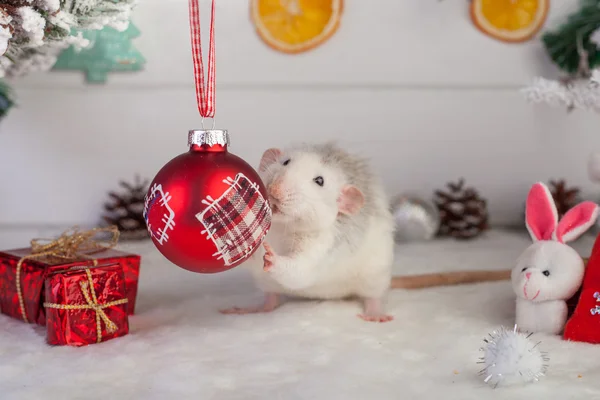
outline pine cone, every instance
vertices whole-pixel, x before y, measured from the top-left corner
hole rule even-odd
[[[440,224],[439,235],[451,236],[460,239],[470,239],[476,237],[484,231],[488,229],[488,222],[487,203],[485,199],[480,198],[477,192],[472,188],[464,188],[464,179],[461,178],[457,183],[448,183],[449,192],[444,192],[440,190],[435,191],[434,201],[440,213]]]
[[[145,220],[143,216],[144,202],[144,198],[148,188],[148,180],[141,181],[137,175],[133,184],[123,181],[119,182],[120,186],[124,188],[124,193],[109,192],[110,201],[105,203],[104,207],[108,214],[103,216],[104,221],[111,225],[116,225],[120,232],[120,239],[129,240],[145,239],[149,237]]]
[[[557,208],[559,218],[562,218],[567,211],[576,205],[579,201],[579,197],[580,189],[576,187],[570,188],[566,184],[565,180],[551,180],[549,188]]]

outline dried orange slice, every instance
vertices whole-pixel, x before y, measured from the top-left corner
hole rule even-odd
[[[252,20],[261,39],[272,48],[285,53],[300,53],[313,48],[323,43],[333,35],[339,27],[343,6],[343,0],[250,0]]]
[[[543,26],[548,14],[550,0],[472,0],[470,10],[472,20],[479,30],[488,35],[496,39],[507,42],[523,42],[533,37]]]

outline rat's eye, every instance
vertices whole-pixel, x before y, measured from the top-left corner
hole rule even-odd
[[[323,186],[324,185],[324,181],[323,177],[319,176],[315,178],[314,177],[314,182],[318,184],[319,186]]]
[[[548,277],[550,275],[550,271],[549,270],[545,270],[542,272],[544,276]]]
[[[288,165],[291,160],[292,159],[286,159],[283,163],[284,166]]]
[[[528,267],[524,267],[521,272],[525,272],[526,271]]]

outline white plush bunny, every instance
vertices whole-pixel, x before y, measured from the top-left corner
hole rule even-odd
[[[588,201],[579,204],[567,212],[559,222],[556,208],[551,193],[543,183],[536,183],[530,190],[526,204],[526,225],[534,243],[527,248],[518,259],[516,267],[512,271],[511,277],[513,289],[516,295],[516,323],[521,329],[531,332],[542,332],[552,334],[561,334],[567,318],[567,308],[566,301],[574,295],[580,287],[584,273],[584,263],[582,257],[566,243],[576,239],[594,224],[598,216],[599,208],[595,203]]]

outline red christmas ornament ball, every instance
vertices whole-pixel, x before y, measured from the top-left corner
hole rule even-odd
[[[228,151],[229,137],[227,131],[215,130],[198,130],[189,132],[188,141],[191,150],[172,159],[159,171],[150,185],[145,201],[144,216],[152,241],[164,257],[181,268],[198,273],[215,273],[225,271],[238,266],[259,248],[271,225],[271,213],[264,184],[254,169],[244,160]]]

